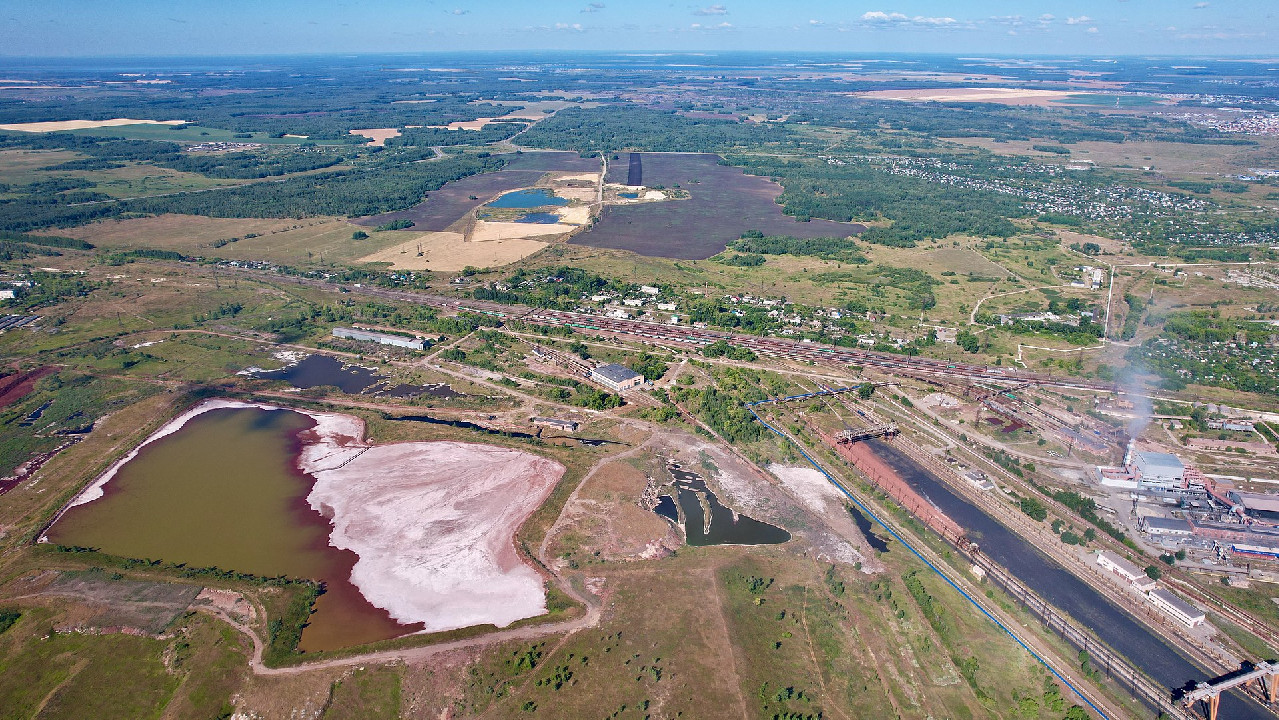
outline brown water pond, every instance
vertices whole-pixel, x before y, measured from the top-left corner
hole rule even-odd
[[[329,546],[330,521],[305,502],[314,480],[296,468],[301,433],[314,426],[312,418],[294,411],[251,408],[224,408],[207,411],[187,421],[179,431],[148,444],[106,484],[102,498],[70,509],[48,532],[51,542],[95,548],[119,556],[183,563],[192,567],[215,567],[270,577],[280,575],[324,581],[327,590],[318,601],[299,647],[304,651],[331,650],[399,636],[420,628],[398,624],[385,611],[372,606],[349,581],[356,554]]]

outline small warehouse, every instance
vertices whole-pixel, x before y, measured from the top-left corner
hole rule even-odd
[[[1205,613],[1167,590],[1162,588],[1158,588],[1147,593],[1148,600],[1159,609],[1189,627],[1201,626],[1205,621]]]
[[[1150,516],[1141,519],[1141,527],[1148,535],[1177,536],[1188,536],[1194,533],[1194,527],[1185,519],[1154,516]]]
[[[425,339],[374,332],[350,328],[337,327],[332,329],[332,335],[339,338],[390,345],[415,350],[424,350],[426,346]]]
[[[1144,571],[1131,562],[1110,552],[1102,550],[1097,553],[1097,564],[1120,578],[1130,585],[1141,591],[1149,591],[1157,585]]]
[[[643,376],[626,367],[615,364],[606,364],[595,368],[591,371],[590,378],[616,391],[621,392],[643,385],[644,380]]]
[[[542,417],[536,416],[530,418],[530,422],[536,426],[550,427],[570,432],[575,432],[578,428],[578,423],[574,421],[548,417]]]

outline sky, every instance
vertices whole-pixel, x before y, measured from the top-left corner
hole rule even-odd
[[[0,56],[212,55],[535,50],[620,51],[773,51],[900,52],[1117,55],[1279,55],[1279,0],[726,0],[710,2],[611,0],[0,0]]]

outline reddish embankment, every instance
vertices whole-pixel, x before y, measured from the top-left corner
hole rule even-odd
[[[56,368],[45,366],[24,373],[20,372],[0,377],[0,408],[5,407],[21,399],[31,392],[36,381],[43,377],[56,371]]]

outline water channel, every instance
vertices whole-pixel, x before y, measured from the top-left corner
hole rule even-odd
[[[979,543],[982,552],[1004,567],[1041,597],[1070,615],[1108,645],[1169,689],[1184,687],[1188,681],[1209,679],[1210,675],[1166,643],[1153,632],[1091,587],[1056,563],[1030,543],[955,494],[899,450],[879,439],[867,442],[877,456],[893,468],[913,489],[966,529],[971,539]],[[1273,716],[1257,705],[1233,694],[1222,694],[1220,718],[1224,720],[1275,720]]]

